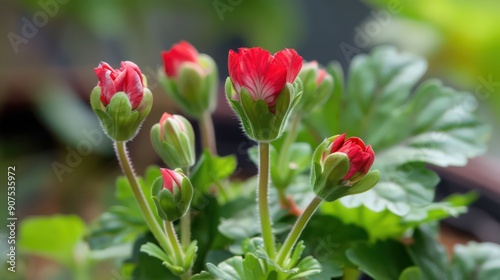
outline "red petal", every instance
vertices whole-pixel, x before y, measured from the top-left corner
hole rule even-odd
[[[163,180],[163,188],[165,188],[169,190],[169,191],[173,193],[174,184],[175,184],[179,187],[181,187],[181,184],[182,176],[176,172],[172,170],[164,168],[160,168]]]
[[[368,173],[368,172],[373,164],[375,157],[372,147],[369,144],[366,148],[364,155],[364,164],[361,169],[360,171],[364,174]]]
[[[285,49],[278,52],[274,56],[278,64],[285,66],[287,70],[286,82],[290,83],[294,82],[302,67],[303,61],[302,57],[293,49]]]
[[[122,90],[126,93],[129,98],[131,105],[132,109],[136,109],[139,105],[142,99],[144,90],[142,82],[141,77],[133,68],[125,68],[125,72],[126,76],[124,81]]]
[[[180,68],[184,62],[192,62],[198,64],[198,59],[199,53],[192,45],[185,41],[182,41],[174,45],[173,45],[171,49],[167,51],[164,51],[161,53],[164,64],[164,68],[167,75],[172,77],[176,77]]]
[[[240,92],[242,83],[241,78],[240,59],[240,55],[232,50],[230,50],[228,56],[228,67],[229,75],[234,87],[235,87],[236,92]]]
[[[100,80],[101,92],[101,101],[106,107],[110,102],[112,97],[116,92],[116,90],[114,82],[111,78],[112,72],[108,70],[106,70],[105,76],[103,80]]]
[[[143,80],[142,73],[139,67],[134,63],[130,61],[122,61],[120,71],[124,71],[126,68],[131,69],[136,72],[139,76],[141,80],[142,85],[143,84]]]
[[[261,48],[252,48],[250,49],[240,49],[240,66],[242,78],[242,85],[247,89],[254,100],[264,100],[270,107],[274,106],[277,95],[283,88],[286,82],[286,68],[276,63],[273,63],[274,59],[269,52]]]
[[[346,133],[340,135],[329,145],[331,146],[330,150],[330,154],[335,152],[339,150],[342,146],[344,144],[345,136],[346,138]]]
[[[355,174],[363,167],[364,163],[363,157],[365,148],[364,144],[362,140],[356,137],[351,137],[345,141],[344,145],[337,151],[340,152],[346,153],[349,158],[350,162],[350,168],[348,174],[343,178],[347,180]]]

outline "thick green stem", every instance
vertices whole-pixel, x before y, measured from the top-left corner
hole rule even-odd
[[[268,197],[269,169],[269,143],[265,142],[259,142],[259,165],[258,198],[258,206],[260,217],[262,235],[264,242],[265,248],[270,258],[274,258],[275,253],[275,249],[274,238],[272,231],[272,226],[269,208]]]
[[[215,155],[217,154],[215,135],[213,121],[210,113],[206,112],[202,117],[198,119],[201,132],[201,136],[202,144],[203,149],[209,149],[212,154]]]
[[[322,201],[322,199],[316,196],[310,203],[299,218],[297,220],[289,234],[286,239],[277,256],[276,261],[278,265],[283,266],[285,261],[287,257],[290,253],[297,241],[304,228]]]
[[[115,145],[117,156],[122,167],[124,173],[128,180],[136,200],[139,206],[143,216],[150,230],[155,238],[163,249],[164,250],[172,255],[173,251],[172,244],[170,244],[159,224],[156,219],[138,182],[135,176],[130,159],[128,157],[125,142],[121,141],[116,141]]]

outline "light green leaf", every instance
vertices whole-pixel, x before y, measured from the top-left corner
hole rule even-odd
[[[418,267],[414,266],[413,267],[409,267],[404,270],[399,277],[398,280],[422,280],[424,279],[422,270]]]
[[[406,216],[400,216],[395,214],[387,209],[383,209],[379,212],[375,212],[364,206],[349,208],[339,201],[331,203],[324,203],[321,207],[323,213],[337,217],[347,224],[354,224],[364,228],[369,234],[371,240],[390,238],[400,238],[407,229],[418,226],[418,225],[451,217],[456,217],[461,214],[466,212],[467,206],[475,200],[476,194],[472,192],[462,195],[453,195],[440,202],[433,203],[420,207],[414,207]]]
[[[82,219],[75,215],[55,215],[46,217],[42,216],[36,217],[30,217],[23,220],[19,227],[19,249],[25,253],[38,255],[52,259],[66,265],[71,266],[80,261],[85,260],[87,251],[87,245],[83,240],[86,230],[86,226]]]

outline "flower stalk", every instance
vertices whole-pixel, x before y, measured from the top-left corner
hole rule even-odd
[[[209,150],[212,155],[216,155],[217,153],[214,126],[211,114],[208,110],[198,120],[200,128],[202,145],[203,149],[209,149]]]
[[[258,190],[258,207],[260,218],[262,235],[266,251],[270,258],[274,258],[275,253],[275,249],[274,238],[272,231],[272,225],[269,208],[268,195],[269,173],[270,172],[269,165],[269,143],[265,142],[259,142],[259,167]]]
[[[297,220],[278,253],[276,260],[277,264],[283,267],[285,263],[287,257],[295,245],[300,235],[310,219],[321,203],[323,198],[316,196],[314,198],[306,208],[302,214]]]
[[[133,170],[132,164],[128,156],[125,142],[121,141],[116,141],[115,146],[117,154],[118,159],[122,167],[124,173],[128,180],[135,198],[140,208],[142,214],[147,224],[153,235],[160,245],[167,253],[171,254],[175,253],[171,243],[167,239],[163,231],[157,221],[152,211],[148,204],[146,197],[142,191]]]

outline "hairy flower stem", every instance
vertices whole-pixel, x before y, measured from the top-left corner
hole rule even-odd
[[[164,225],[165,231],[169,240],[172,245],[173,243],[173,249],[175,257],[177,261],[177,264],[182,264],[183,262],[184,257],[183,256],[183,252],[179,243],[174,227],[173,222],[168,221],[164,221]]]
[[[203,149],[209,149],[210,153],[216,156],[217,152],[215,136],[213,121],[210,113],[206,112],[202,117],[198,119],[198,122],[200,127],[201,133],[202,145]]]
[[[274,238],[272,231],[272,226],[269,208],[268,197],[269,171],[269,143],[265,142],[259,142],[259,163],[258,196],[258,206],[260,217],[262,235],[264,242],[265,248],[270,258],[274,258],[275,253],[275,249]]]
[[[182,216],[180,220],[181,234],[181,244],[183,249],[188,249],[186,248],[190,245],[191,239],[191,213],[190,208],[188,208],[184,216]],[[184,174],[188,177],[189,177],[189,169],[187,166],[186,168],[182,168]]]
[[[146,223],[151,231],[155,238],[163,249],[170,254],[174,254],[173,244],[169,242],[160,225],[157,221],[153,213],[150,208],[146,198],[138,182],[133,170],[132,163],[128,157],[126,146],[124,141],[120,141],[115,142],[115,147],[117,154],[118,159],[122,167],[124,173],[128,180],[135,198],[139,206]]]
[[[276,258],[277,265],[283,266],[287,257],[290,253],[297,241],[300,235],[308,222],[322,201],[322,199],[316,196],[310,203],[306,208],[302,214],[297,220],[292,229],[287,237]]]

